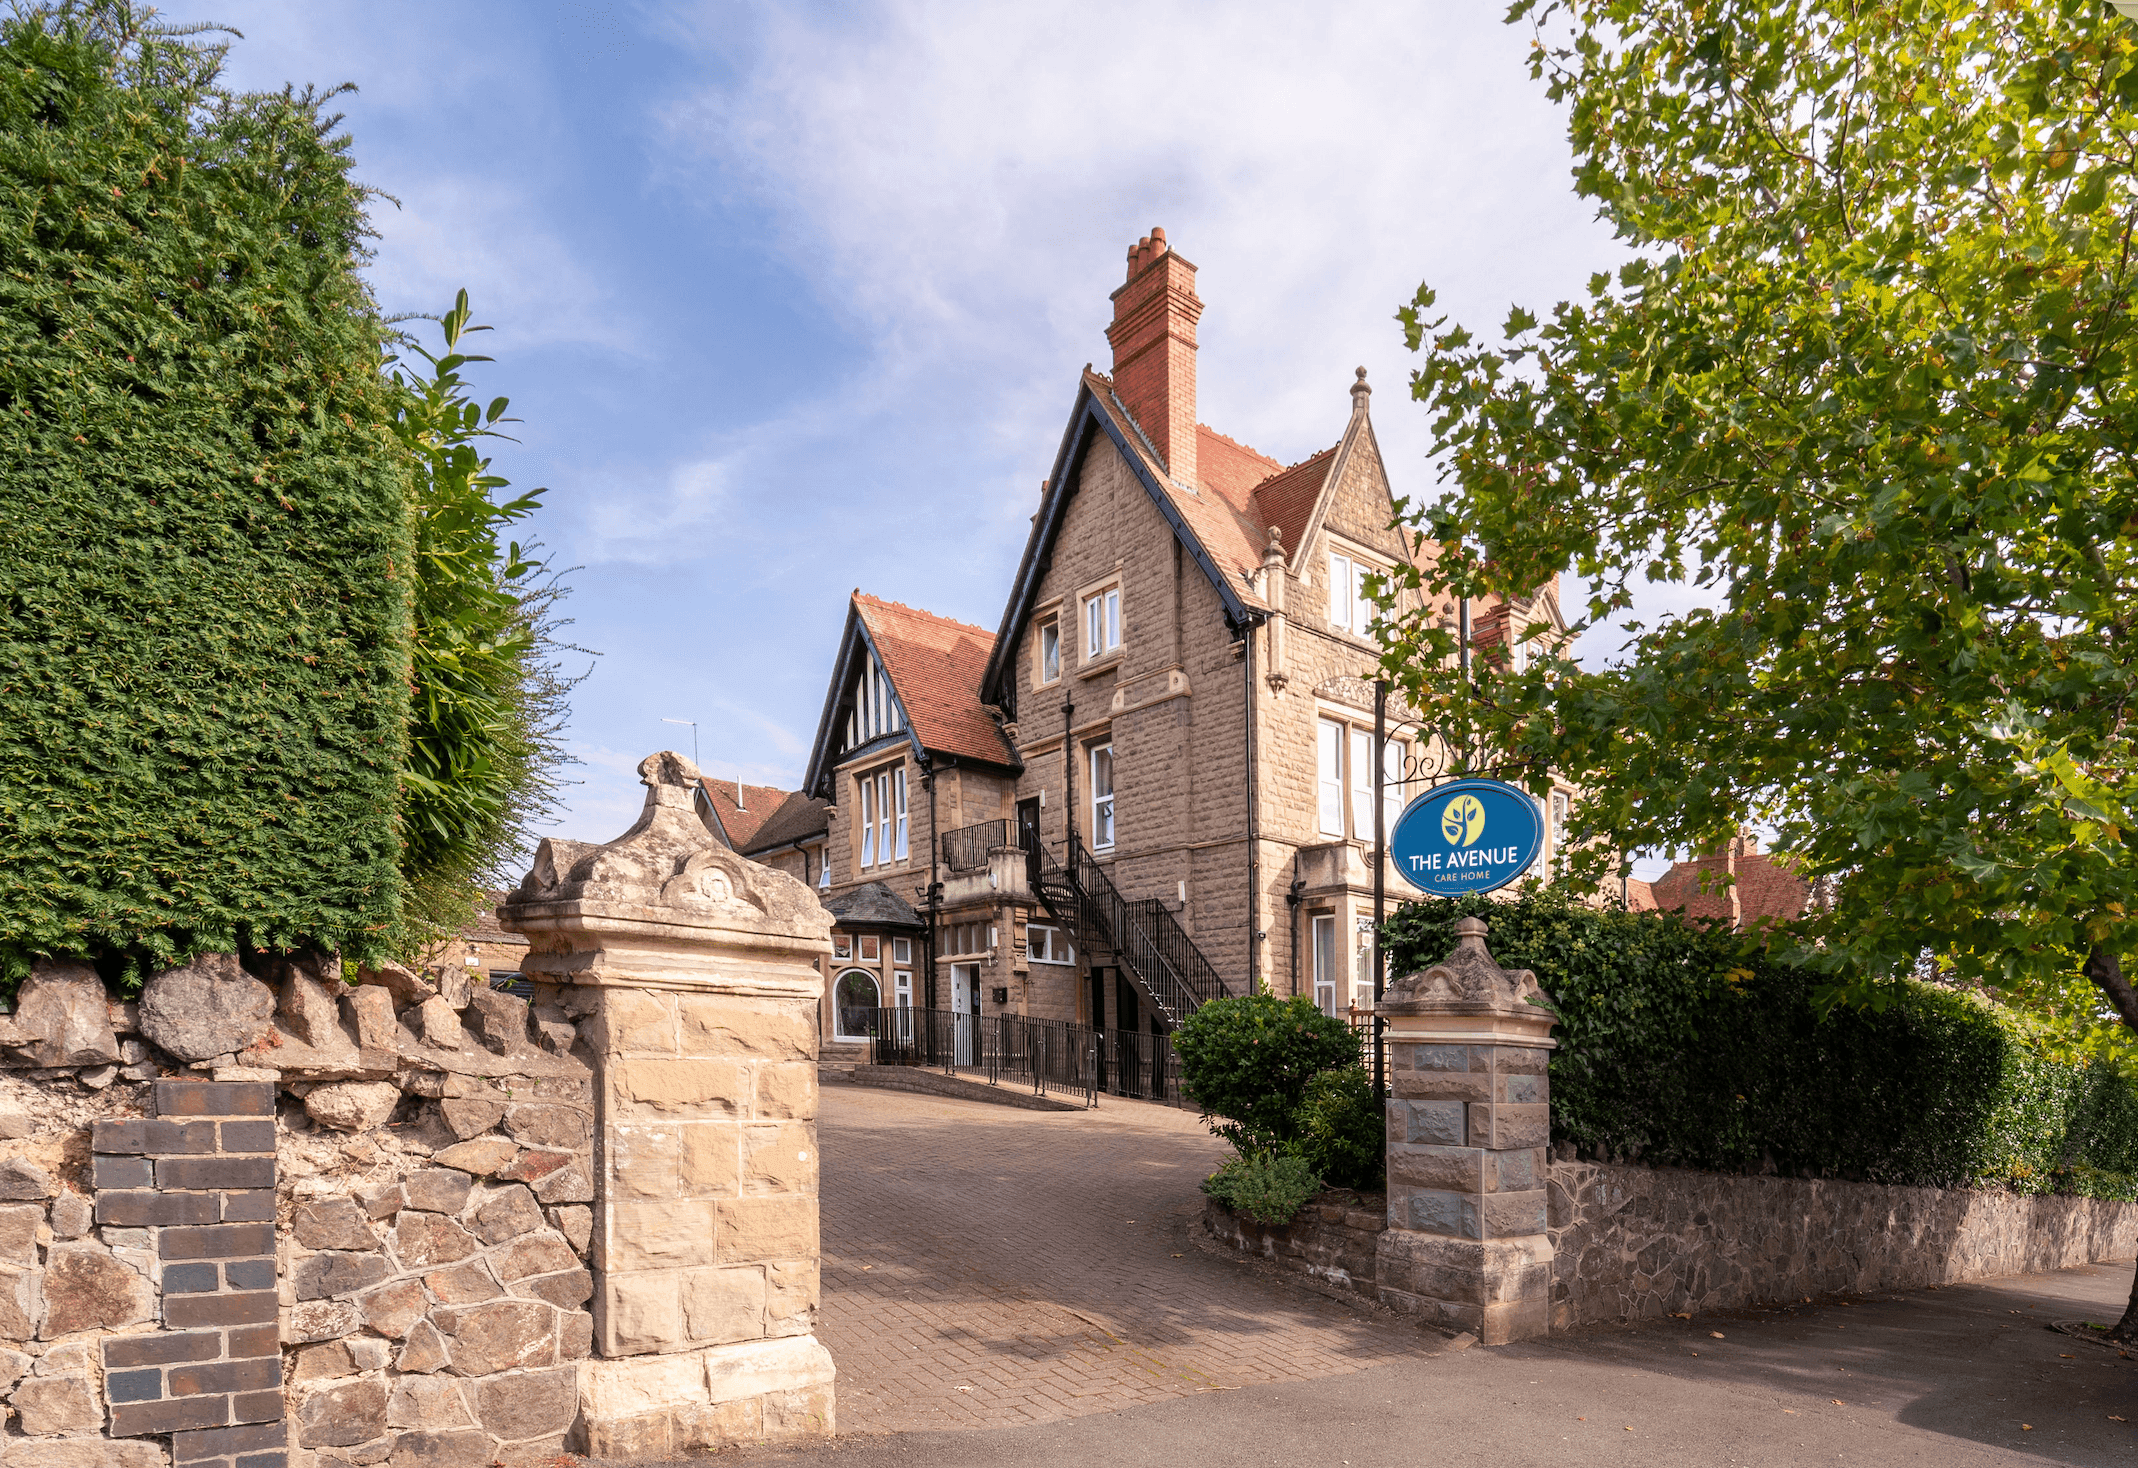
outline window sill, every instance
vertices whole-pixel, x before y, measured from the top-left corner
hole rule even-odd
[[[1100,657],[1091,660],[1078,670],[1077,677],[1081,679],[1090,678],[1108,672],[1117,670],[1125,658],[1125,650],[1117,649]]]

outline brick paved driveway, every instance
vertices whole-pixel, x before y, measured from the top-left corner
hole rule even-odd
[[[1115,1099],[1088,1113],[1037,1112],[845,1085],[827,1085],[822,1094],[823,1304],[819,1334],[836,1360],[841,1433],[992,1427],[1053,1420],[1258,1383],[1328,1377],[1435,1352],[1442,1339],[1339,1304],[1192,1245],[1188,1235],[1202,1204],[1196,1185],[1226,1153],[1190,1114]]]

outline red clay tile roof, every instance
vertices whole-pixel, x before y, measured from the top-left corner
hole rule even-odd
[[[741,850],[746,855],[821,838],[828,833],[828,802],[810,797],[801,791],[788,794],[782,805],[758,825],[754,836]]]
[[[979,690],[995,637],[984,629],[856,592],[852,600],[881,658],[912,729],[922,745],[929,750],[1006,765],[1016,765],[1016,755],[980,701]]]
[[[1627,878],[1624,895],[1627,909],[1634,912],[1658,910],[1652,883],[1638,879]]]
[[[1293,561],[1301,547],[1308,523],[1323,491],[1329,470],[1340,445],[1334,445],[1307,459],[1266,479],[1254,490],[1254,499],[1263,524],[1278,527],[1288,561]]]
[[[1803,912],[1810,890],[1809,885],[1772,856],[1758,852],[1756,844],[1746,838],[1741,853],[1735,857],[1734,914],[1736,927],[1749,928],[1758,923],[1791,921]],[[1652,884],[1655,906],[1662,910],[1682,910],[1688,918],[1730,924],[1733,920],[1733,891],[1727,888],[1702,892],[1702,878],[1718,883],[1732,863],[1727,855],[1709,852],[1689,861],[1676,861],[1667,873]]]
[[[790,792],[776,787],[750,785],[706,776],[702,785],[734,850],[741,851],[747,847],[765,820],[789,798]],[[738,805],[738,792],[742,798]]]

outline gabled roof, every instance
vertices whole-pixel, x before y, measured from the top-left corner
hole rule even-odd
[[[1255,491],[1255,500],[1266,524],[1277,527],[1289,563],[1296,567],[1306,537],[1307,527],[1321,499],[1330,474],[1330,470],[1341,445],[1335,445],[1265,480]]]
[[[856,682],[870,654],[883,669],[906,722],[903,732],[880,737],[887,746],[904,740],[925,763],[938,754],[1013,769],[1020,767],[1016,753],[979,699],[979,687],[993,645],[986,630],[855,590],[803,787],[806,794],[828,796],[830,773],[843,754],[841,739]]]
[[[735,781],[722,781],[707,777],[701,780],[701,791],[717,827],[717,833],[725,839],[730,849],[740,852],[746,849],[765,820],[788,799],[790,792],[777,787],[748,785]]]
[[[787,795],[783,803],[759,824],[753,837],[740,850],[746,856],[820,839],[829,832],[829,803],[798,791]]]
[[[1747,929],[1763,923],[1788,923],[1802,914],[1810,895],[1810,884],[1790,870],[1784,861],[1758,851],[1756,841],[1740,837],[1734,853],[1704,853],[1689,861],[1678,861],[1652,884],[1653,902],[1661,910],[1682,910],[1687,917]],[[1734,881],[1732,885],[1702,892],[1703,878],[1711,885],[1720,884],[1734,868]]]

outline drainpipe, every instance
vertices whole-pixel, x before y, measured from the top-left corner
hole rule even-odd
[[[929,808],[930,880],[927,892],[927,925],[924,979],[926,1008],[936,1008],[938,989],[936,963],[939,902],[941,890],[938,868],[939,850],[935,773],[931,763],[922,761],[922,782],[928,793]]]
[[[1289,994],[1295,998],[1299,992],[1299,948],[1301,892],[1306,882],[1298,875],[1299,853],[1295,847],[1292,865],[1293,875],[1286,900],[1289,908]]]
[[[1260,951],[1266,936],[1260,926],[1259,845],[1257,825],[1254,666],[1254,620],[1250,618],[1242,622],[1244,743],[1246,770],[1246,831],[1248,843],[1248,992],[1252,994],[1260,990]]]

